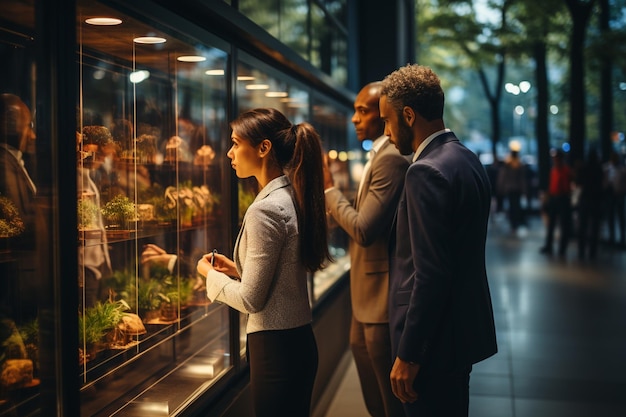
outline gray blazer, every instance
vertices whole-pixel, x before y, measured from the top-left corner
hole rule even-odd
[[[389,274],[388,241],[392,223],[403,187],[405,173],[410,161],[398,152],[393,144],[387,140],[378,151],[372,160],[370,169],[365,177],[361,179],[363,183],[361,192],[353,206],[338,189],[329,189],[326,193],[326,208],[341,227],[351,237],[350,244],[351,268],[350,274],[352,307],[355,318],[361,323],[388,323],[388,280]]]
[[[307,275],[306,270],[300,258],[300,248],[297,215],[294,203],[293,189],[289,180],[285,175],[273,180],[262,189],[246,212],[234,249],[234,261],[242,280],[238,281],[212,269],[207,275],[206,282],[208,299],[223,302],[241,312],[249,314],[247,325],[247,334],[259,331],[295,328],[310,323],[312,318],[307,288]]]

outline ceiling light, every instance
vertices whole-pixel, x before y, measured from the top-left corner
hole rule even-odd
[[[202,62],[206,60],[206,57],[194,55],[189,55],[187,56],[180,56],[176,59],[179,61],[184,62]]]
[[[139,83],[145,80],[150,77],[150,72],[146,70],[141,70],[139,71],[131,72],[129,76],[130,82],[131,82],[135,84]]]
[[[86,23],[91,25],[102,26],[109,26],[118,25],[122,23],[122,20],[116,18],[106,17],[96,17],[92,18],[89,18],[85,20]]]
[[[271,92],[266,92],[265,95],[267,97],[273,97],[280,98],[287,97],[289,93],[285,92],[275,91],[269,91]]]
[[[238,81],[251,81],[255,79],[255,77],[254,76],[240,75],[237,78]]]
[[[265,84],[249,84],[244,87],[248,90],[262,90],[269,89],[269,85]]]
[[[207,75],[218,76],[223,76],[225,73],[225,71],[221,69],[215,69],[213,70],[208,70],[204,73]]]
[[[150,36],[147,36],[143,37],[137,37],[132,40],[136,43],[143,44],[156,44],[165,43],[167,39],[160,37]]]

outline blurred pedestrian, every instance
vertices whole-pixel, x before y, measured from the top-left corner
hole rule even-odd
[[[572,215],[571,192],[573,177],[573,172],[565,160],[564,151],[557,150],[552,153],[552,166],[550,171],[548,195],[546,203],[546,208],[548,219],[546,236],[544,246],[539,250],[542,254],[553,255],[553,243],[555,231],[558,223],[560,235],[558,246],[558,253],[561,257],[565,256],[572,231]]]
[[[498,175],[496,188],[498,193],[504,197],[507,204],[507,211],[511,232],[517,233],[519,227],[525,225],[525,218],[521,202],[523,196],[527,194],[527,184],[526,179],[527,175],[526,168],[520,158],[518,149],[513,147],[509,155],[500,169]]]
[[[578,258],[582,260],[588,255],[591,259],[596,258],[603,203],[603,192],[604,174],[598,154],[596,150],[590,150],[586,160],[580,168],[575,174],[575,181],[580,190],[578,201]]]
[[[610,155],[609,160],[604,166],[605,172],[605,177],[606,215],[609,234],[609,245],[616,245],[618,242],[616,235],[616,228],[619,232],[619,244],[622,248],[626,246],[626,215],[625,211],[626,189],[626,167],[620,156],[616,151],[612,151]]]

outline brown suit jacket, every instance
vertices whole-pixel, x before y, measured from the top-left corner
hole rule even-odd
[[[326,208],[340,226],[350,237],[351,279],[351,295],[353,314],[358,321],[365,323],[388,323],[388,280],[389,274],[388,241],[393,220],[404,183],[404,176],[409,164],[409,159],[398,152],[393,144],[386,140],[372,160],[370,168],[362,180],[363,186],[353,205],[336,187],[326,191]]]

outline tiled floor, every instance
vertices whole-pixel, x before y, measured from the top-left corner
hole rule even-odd
[[[470,417],[626,417],[626,250],[602,246],[596,261],[578,261],[575,243],[570,243],[568,255],[564,258],[542,256],[538,251],[543,243],[544,230],[540,219],[535,218],[524,236],[511,236],[503,217],[492,216],[487,255],[488,269],[498,335],[499,352],[493,357],[474,366],[470,383]],[[351,361],[325,417],[367,417],[354,366]]]

